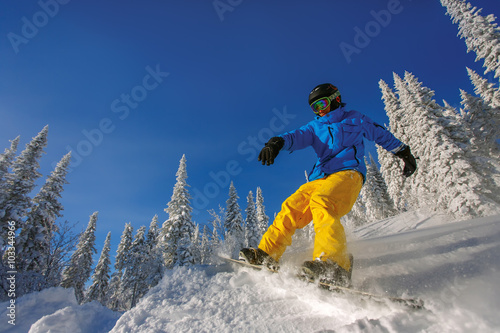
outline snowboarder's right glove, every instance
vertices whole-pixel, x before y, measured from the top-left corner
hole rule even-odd
[[[410,176],[416,171],[417,167],[416,161],[415,157],[411,154],[410,147],[406,146],[404,149],[396,153],[395,155],[400,158],[404,161],[403,175],[406,177]]]
[[[258,161],[261,161],[264,166],[267,162],[267,165],[270,165],[274,163],[274,159],[278,156],[279,152],[283,147],[285,142],[283,138],[279,137],[273,137],[266,143],[264,148],[261,151],[258,157]]]

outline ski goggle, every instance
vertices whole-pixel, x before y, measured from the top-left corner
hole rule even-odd
[[[324,97],[317,100],[310,104],[311,107],[314,113],[318,115],[320,111],[327,109],[331,104],[331,102],[337,98],[339,95],[340,97],[340,92],[337,90],[335,93],[327,97]]]

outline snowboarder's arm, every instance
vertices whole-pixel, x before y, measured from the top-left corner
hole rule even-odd
[[[310,124],[307,124],[297,129],[280,135],[278,136],[284,139],[284,143],[283,150],[293,151],[303,149],[309,146],[311,146],[313,142],[314,134]]]
[[[411,176],[416,170],[417,166],[416,161],[410,150],[410,147],[406,145],[399,140],[390,132],[382,126],[372,121],[369,117],[363,116],[363,123],[365,128],[367,140],[368,139],[375,142],[404,161],[403,175],[407,177]]]
[[[311,145],[313,139],[312,130],[308,124],[300,128],[283,134],[276,137],[271,138],[265,145],[265,146],[261,151],[258,157],[258,161],[261,161],[263,165],[270,165],[274,163],[274,159],[278,156],[280,150],[284,149],[291,151],[301,149]]]
[[[365,136],[368,140],[373,141],[391,153],[395,154],[407,146],[399,140],[390,132],[384,127],[376,123],[368,117],[363,115],[362,121],[365,132]]]

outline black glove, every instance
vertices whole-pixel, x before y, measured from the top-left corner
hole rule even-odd
[[[395,154],[397,157],[401,158],[404,162],[403,174],[406,178],[407,177],[411,176],[416,170],[417,169],[417,165],[415,157],[411,154],[410,147],[406,146],[404,149]]]
[[[278,156],[279,152],[283,147],[285,142],[283,138],[279,137],[273,137],[266,143],[264,148],[261,151],[258,157],[258,161],[262,161],[262,165],[266,165],[264,164],[270,165],[274,163],[274,159]]]

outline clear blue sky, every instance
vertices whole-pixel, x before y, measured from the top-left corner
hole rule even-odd
[[[208,219],[207,210],[226,204],[229,179],[233,181],[239,194],[241,209],[245,209],[247,192],[262,187],[268,215],[273,216],[283,200],[305,181],[304,170],[309,171],[316,160],[311,149],[290,154],[282,152],[272,167],[263,167],[256,160],[257,150],[271,135],[297,128],[314,117],[307,104],[308,93],[317,84],[330,82],[338,86],[348,107],[365,113],[380,123],[387,123],[377,82],[382,78],[392,86],[392,73],[412,72],[427,86],[436,91],[436,101],[446,100],[453,105],[459,107],[459,88],[472,92],[465,65],[482,72],[482,62],[474,63],[475,54],[467,54],[465,43],[457,37],[458,27],[453,24],[438,0],[402,1],[234,1],[220,0],[226,7],[215,8],[213,1],[68,1],[42,0],[38,1],[3,1],[0,12],[0,150],[8,147],[11,139],[21,134],[20,151],[46,124],[50,125],[47,153],[41,161],[42,182],[59,159],[71,148],[76,154],[63,196],[64,218],[84,229],[92,212],[100,211],[97,227],[97,245],[100,250],[108,230],[112,231],[113,253],[126,221],[136,228],[149,223],[156,213],[161,224],[168,217],[164,211],[171,196],[179,161],[185,153],[196,221],[203,225]],[[484,14],[500,14],[499,1],[473,0],[474,5],[484,9]]]

